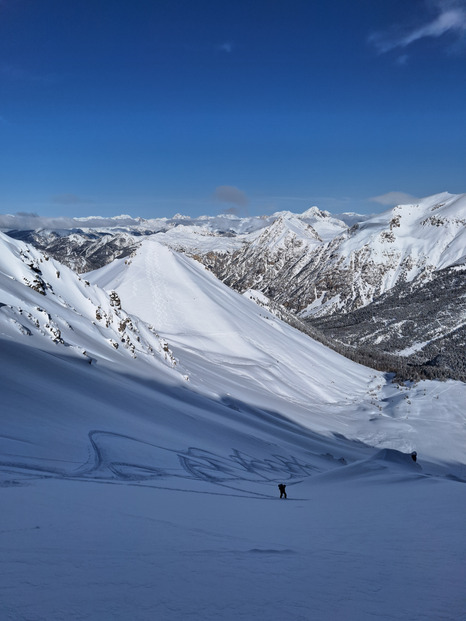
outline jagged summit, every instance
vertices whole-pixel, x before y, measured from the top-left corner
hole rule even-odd
[[[321,210],[316,206],[313,206],[308,209],[299,215],[299,217],[303,219],[315,217],[321,218],[325,218],[332,217],[331,213],[327,211]]]

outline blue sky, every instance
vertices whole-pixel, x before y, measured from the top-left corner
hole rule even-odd
[[[378,212],[395,202],[445,191],[466,193],[466,0],[132,0],[0,0],[0,213],[28,212],[50,217],[127,214],[144,217],[213,214],[227,210],[254,215],[286,209],[300,213],[313,204],[336,213],[343,211]]]

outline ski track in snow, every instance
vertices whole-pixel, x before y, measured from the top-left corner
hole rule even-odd
[[[144,266],[146,279],[154,302],[153,308],[157,308],[157,317],[154,317],[155,328],[157,329],[157,324],[162,325],[166,325],[169,315],[169,311],[166,304],[164,302],[166,296],[160,295],[161,282],[160,275],[160,267],[157,253],[153,245],[149,245],[150,251],[144,255]],[[134,295],[136,296],[137,287],[134,283],[133,288]]]
[[[171,449],[119,433],[99,430],[91,430],[88,435],[90,446],[90,456],[87,462],[78,466],[71,472],[49,466],[14,460],[10,461],[0,461],[0,470],[11,477],[15,473],[27,474],[37,478],[53,478],[85,480],[114,483],[138,483],[168,489],[165,485],[154,485],[155,480],[157,483],[171,479],[196,480],[221,486],[262,498],[275,498],[275,493],[273,496],[252,490],[245,490],[237,486],[243,483],[274,483],[279,479],[289,482],[297,478],[302,479],[316,472],[317,468],[313,465],[300,461],[295,457],[275,454],[266,459],[259,459],[235,448],[226,456],[197,447],[190,447],[185,450]],[[148,448],[150,453],[148,458],[139,460],[135,457],[131,461],[123,457],[130,455],[136,456]],[[45,461],[66,461],[47,458]],[[193,491],[176,488],[172,488],[181,491]],[[13,482],[9,478],[8,485]]]

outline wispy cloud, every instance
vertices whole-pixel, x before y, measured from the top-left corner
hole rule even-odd
[[[466,0],[435,0],[431,2],[426,2],[426,9],[431,6],[436,13],[429,20],[425,19],[420,23],[405,25],[397,25],[384,32],[373,33],[369,38],[369,42],[375,46],[379,53],[385,53],[399,48],[403,49],[424,38],[438,38],[446,34],[450,34],[456,39],[463,38],[466,34]]]
[[[399,191],[392,191],[382,195],[369,198],[370,202],[375,202],[379,204],[389,206],[393,206],[403,204],[412,204],[418,202],[419,198],[407,193]]]

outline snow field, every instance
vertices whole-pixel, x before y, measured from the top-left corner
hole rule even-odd
[[[457,494],[458,483],[416,479],[408,473],[403,481],[390,474],[377,473],[375,477],[325,481],[325,475],[312,478],[306,483],[288,486],[289,500],[281,501],[276,497],[254,498],[235,495],[216,495],[212,484],[203,491],[173,491],[136,485],[44,480],[2,488],[10,509],[1,519],[2,555],[2,607],[4,619],[118,619],[214,619],[326,620],[333,618],[361,621],[372,619],[460,619],[464,617],[464,564],[466,552],[463,538],[451,535],[463,532],[464,494]],[[25,512],[25,505],[35,510]]]

